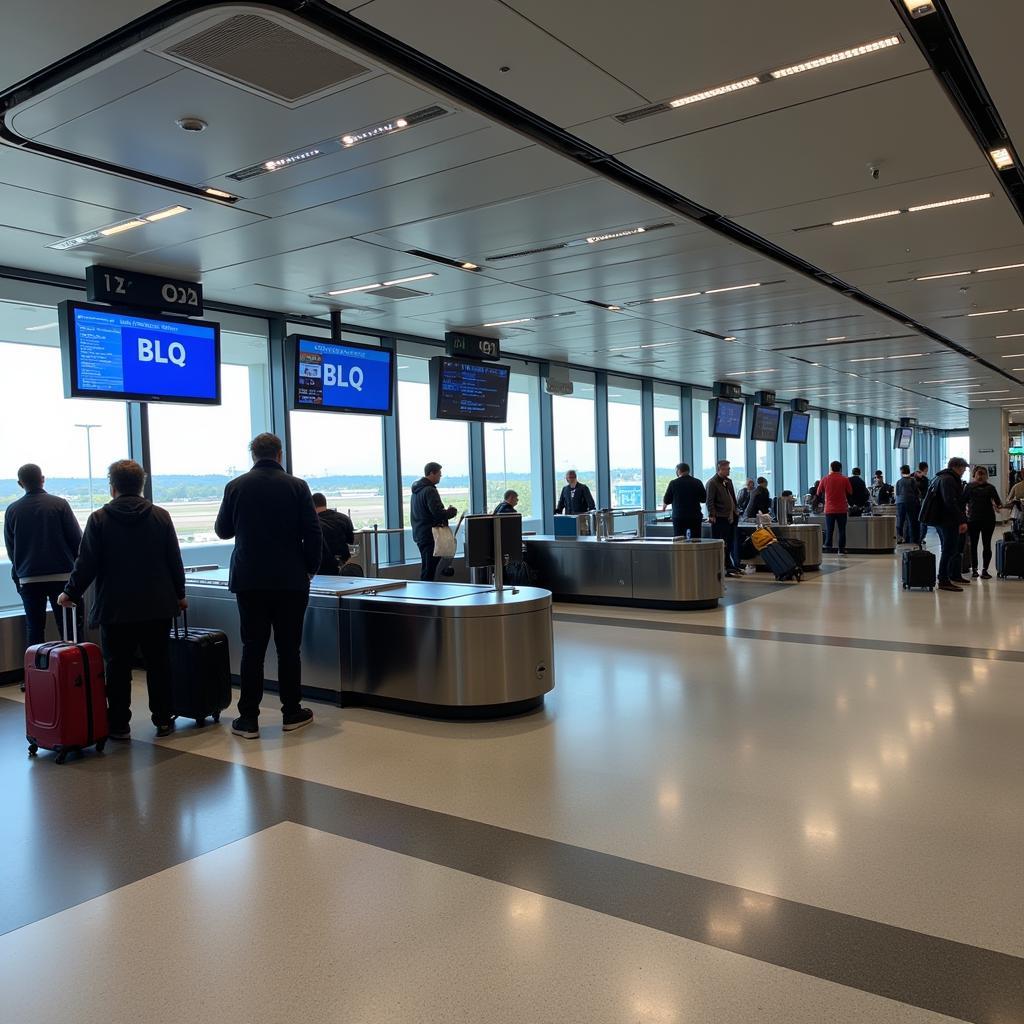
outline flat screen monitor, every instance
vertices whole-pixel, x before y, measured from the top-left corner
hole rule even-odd
[[[431,415],[432,419],[502,423],[506,422],[510,373],[510,368],[502,365],[444,357],[434,357],[429,364]]]
[[[912,441],[914,432],[912,427],[899,427],[895,430],[893,446],[894,450],[906,450],[910,448]]]
[[[92,398],[154,402],[217,405],[221,403],[220,330],[219,323],[118,310],[111,307],[67,300],[58,306],[64,394],[68,398]]]
[[[710,410],[711,436],[732,439],[739,439],[742,435],[742,426],[744,403],[720,398],[710,400]]]
[[[781,411],[778,407],[758,405],[754,407],[750,439],[754,441],[771,442],[777,442],[778,434],[781,417]]]
[[[785,438],[787,443],[807,444],[809,435],[810,413],[788,412],[785,418]]]
[[[289,358],[294,367],[293,409],[300,410],[377,415],[390,415],[393,408],[394,380],[394,352],[386,348],[293,335],[287,339]]]

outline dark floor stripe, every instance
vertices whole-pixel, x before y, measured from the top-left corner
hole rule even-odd
[[[21,704],[0,699],[0,769],[5,780],[4,857],[0,859],[0,933],[40,919],[285,820],[511,886],[828,981],[978,1024],[1004,1024],[1024,1018],[1024,959],[768,895],[508,829],[136,740],[101,757],[92,754],[58,768],[47,756],[30,763],[23,754]]]
[[[719,637],[775,641],[779,642],[914,654],[926,654],[939,656],[993,661],[1024,662],[1024,652],[1002,649],[959,647],[944,645],[805,634],[727,626],[719,626],[643,619],[590,615],[555,610],[553,616],[555,620],[571,623],[681,633]]]

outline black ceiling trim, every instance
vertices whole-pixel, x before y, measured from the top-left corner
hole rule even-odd
[[[826,271],[642,173],[551,122],[323,0],[266,0],[258,6],[288,13],[372,57],[387,66],[509,128],[664,209],[695,222],[754,253],[767,258],[921,334],[1021,387],[1024,382],[1000,367],[987,362],[964,347]],[[193,14],[238,6],[230,0],[173,0],[0,92],[0,142],[77,165],[212,200],[196,186],[172,181],[22,138],[6,122],[7,113],[15,106],[37,96],[137,44]]]
[[[770,349],[770,351],[782,352],[807,349],[817,349],[841,346],[861,344],[880,341],[897,340],[916,337],[912,334],[896,334],[890,335],[850,339],[845,339],[837,341],[783,346]]]

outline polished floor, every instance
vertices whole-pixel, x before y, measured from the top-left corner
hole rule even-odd
[[[17,687],[0,692],[0,754],[5,790],[0,829],[0,1022],[26,1021],[246,1022],[621,1021],[649,1024],[964,1020],[1000,1024],[1024,1020],[1024,581],[979,581],[963,594],[904,593],[892,556],[851,556],[793,586],[750,577],[730,583],[730,601],[718,611],[681,614],[562,604],[556,610],[557,686],[541,713],[501,723],[445,723],[319,704],[314,727],[285,736],[269,700],[260,742],[238,741],[224,726],[182,730],[158,743],[140,714],[133,744],[60,766],[25,758]]]

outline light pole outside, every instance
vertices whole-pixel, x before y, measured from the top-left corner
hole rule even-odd
[[[102,424],[75,424],[76,427],[86,431],[87,447],[87,457],[89,484],[89,512],[90,516],[94,508],[93,475],[92,469],[91,446],[91,429],[101,429]]]

